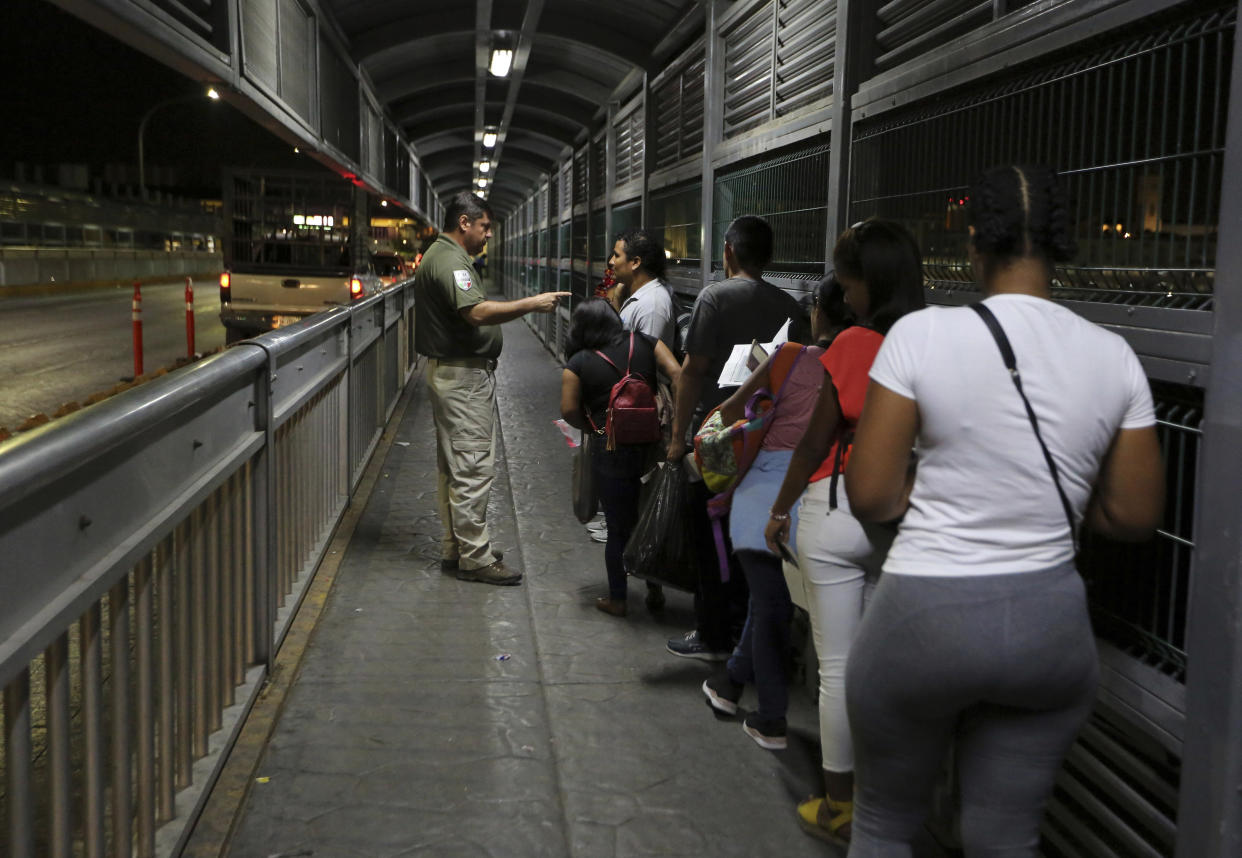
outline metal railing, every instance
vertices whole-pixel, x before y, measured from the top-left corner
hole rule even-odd
[[[172,855],[179,851],[368,461],[416,363],[411,345],[413,305],[407,282],[350,307],[334,309],[250,341],[0,445],[0,686],[4,687],[1,819],[8,834],[2,853],[14,858]]]

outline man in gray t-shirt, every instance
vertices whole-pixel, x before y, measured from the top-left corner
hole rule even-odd
[[[671,289],[661,279],[665,268],[666,256],[661,242],[646,229],[633,229],[620,234],[615,242],[609,265],[622,288],[623,302],[619,308],[624,329],[647,334],[661,340],[670,349],[676,349],[676,308]]]
[[[708,285],[698,296],[693,308],[684,347],[685,355],[676,400],[673,430],[667,460],[678,463],[687,452],[686,432],[697,427],[707,412],[725,400],[734,388],[720,389],[716,381],[735,344],[770,341],[789,318],[796,318],[801,312],[796,299],[762,279],[763,270],[772,257],[773,233],[766,220],[748,214],[734,220],[725,233],[724,260],[726,280]],[[700,579],[695,601],[697,630],[668,642],[668,650],[676,655],[718,661],[726,659],[746,610],[746,586],[730,548],[730,581],[722,584],[713,533],[706,511],[707,492],[702,483],[695,483],[692,500],[695,510]],[[728,533],[727,520],[722,522],[724,535]]]

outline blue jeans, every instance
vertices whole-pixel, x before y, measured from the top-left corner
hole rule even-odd
[[[609,452],[602,436],[592,446],[592,463],[597,491],[605,516],[608,529],[605,556],[610,599],[625,600],[627,593],[627,581],[622,559],[624,549],[638,519],[642,476],[651,454],[651,445],[621,445]]]
[[[788,683],[786,673],[786,662],[790,639],[790,623],[792,616],[792,603],[779,558],[766,553],[744,550],[736,552],[749,588],[749,609],[742,635],[727,664],[728,677],[737,684],[754,684],[758,699],[758,718],[762,720],[785,719],[788,705]]]

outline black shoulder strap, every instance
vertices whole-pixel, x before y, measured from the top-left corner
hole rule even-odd
[[[1035,413],[1023,389],[1013,350],[1001,325],[989,308],[981,302],[970,305],[987,326],[999,348],[1006,367],[1025,407],[1031,425],[1055,484],[1069,526],[1076,553],[1077,551],[1077,534],[1071,505],[1063,489],[1055,462],[1041,434]]]

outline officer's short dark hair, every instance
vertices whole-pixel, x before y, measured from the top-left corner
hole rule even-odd
[[[764,218],[754,215],[744,215],[735,219],[728,228],[725,234],[725,241],[731,246],[735,260],[742,269],[748,271],[762,271],[772,260],[774,241],[772,228]]]
[[[443,224],[443,231],[447,233],[457,229],[459,219],[464,213],[471,224],[483,216],[494,217],[492,210],[486,201],[471,192],[463,191],[454,195],[446,207]]]
[[[642,228],[635,228],[622,232],[616,239],[623,244],[627,258],[639,257],[642,261],[641,267],[649,277],[656,278],[662,277],[666,266],[666,257],[661,240],[654,234]]]

